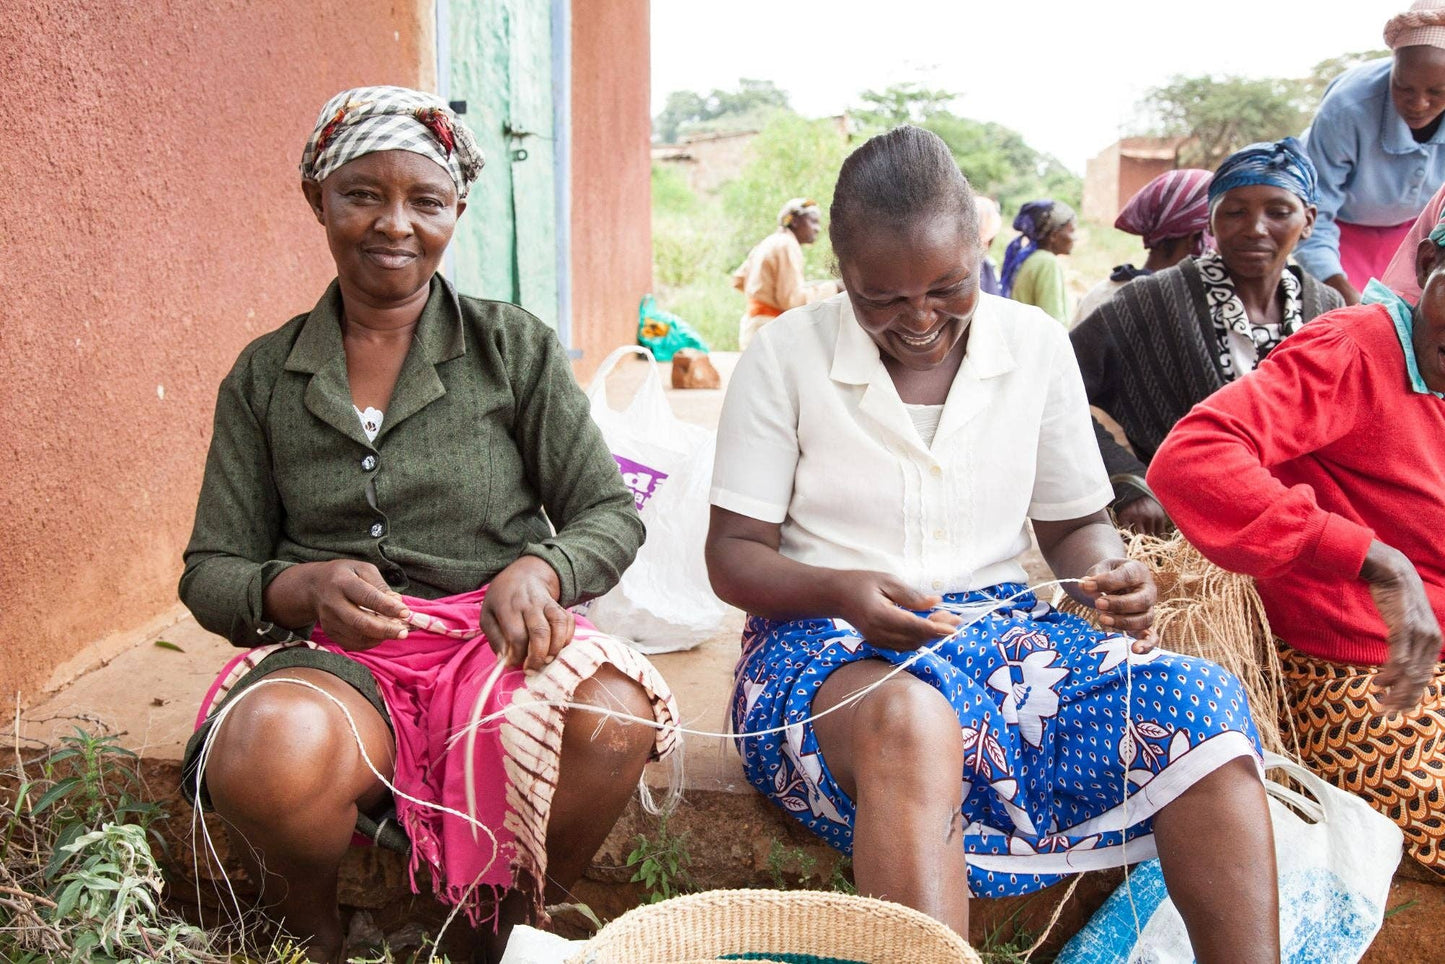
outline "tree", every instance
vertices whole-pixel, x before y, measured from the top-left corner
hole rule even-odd
[[[663,111],[658,114],[653,123],[654,138],[663,143],[674,143],[677,139],[679,130],[683,125],[700,119],[707,110],[707,101],[699,94],[692,91],[674,91],[668,94]]]
[[[771,81],[741,78],[735,91],[715,89],[707,96],[691,91],[675,91],[669,94],[663,109],[654,120],[654,139],[663,143],[673,143],[683,134],[700,129],[736,128],[762,124],[774,114],[790,110],[788,95]]]
[[[861,124],[871,127],[889,128],[907,123],[922,124],[930,118],[946,112],[959,95],[946,90],[925,88],[914,82],[893,84],[881,91],[867,90],[858,95],[862,105],[849,111]]]
[[[1156,117],[1158,133],[1192,138],[1180,149],[1180,165],[1214,169],[1226,156],[1249,143],[1299,134],[1309,122],[1309,111],[1304,102],[1304,81],[1277,78],[1254,79],[1228,76],[1217,79],[1208,75],[1195,77],[1175,76],[1168,84],[1148,91],[1143,106]]]
[[[1345,54],[1322,61],[1313,67],[1309,77],[1303,81],[1302,95],[1307,106],[1312,112],[1318,105],[1328,85],[1341,74],[1353,67],[1368,61],[1391,56],[1391,51],[1384,49],[1379,49]]]
[[[901,83],[879,91],[866,91],[858,96],[862,103],[849,111],[864,133],[884,130],[902,123],[914,123],[939,135],[948,146],[955,159],[976,190],[997,199],[1005,211],[1012,211],[1025,201],[1046,196],[1079,206],[1083,182],[1056,159],[1029,146],[1021,134],[1003,125],[957,116],[949,108],[959,95],[951,91],[925,88],[916,83]]]

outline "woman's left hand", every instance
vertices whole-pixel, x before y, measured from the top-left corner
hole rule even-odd
[[[1133,648],[1135,653],[1144,653],[1153,648],[1153,640],[1148,638],[1153,619],[1153,607],[1157,600],[1157,590],[1150,570],[1144,563],[1134,560],[1116,558],[1103,560],[1090,568],[1080,584],[1081,591],[1093,597],[1094,608],[1100,613],[1099,622],[1107,630],[1139,637]]]
[[[480,627],[499,658],[506,665],[532,671],[544,668],[571,640],[575,630],[575,616],[558,602],[560,584],[557,574],[547,562],[535,556],[524,555],[503,570],[491,582],[481,608]]]

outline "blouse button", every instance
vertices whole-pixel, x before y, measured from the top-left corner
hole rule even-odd
[[[377,467],[377,460],[375,455],[369,454],[361,460],[361,467],[366,471],[371,471]]]
[[[930,474],[935,477],[940,477],[943,473],[941,466],[935,465],[930,468]]]
[[[937,589],[942,589],[944,584],[942,580],[934,580],[932,584],[932,588]]]
[[[373,538],[377,538],[381,537],[384,531],[384,525],[380,522],[375,522],[370,528],[369,532]]]
[[[940,529],[935,529],[933,533],[934,539],[941,541],[945,538],[945,534],[944,530]]]

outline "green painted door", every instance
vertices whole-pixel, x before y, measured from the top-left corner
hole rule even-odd
[[[550,0],[448,0],[445,6],[450,50],[448,100],[466,102],[465,122],[475,131],[487,162],[470,194],[467,211],[460,221],[453,249],[453,277],[461,292],[519,304],[555,327],[558,319],[557,230],[554,159],[556,143],[552,87],[552,8]]]

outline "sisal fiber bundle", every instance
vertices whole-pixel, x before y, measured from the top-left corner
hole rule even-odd
[[[1291,722],[1283,722],[1285,685],[1268,620],[1251,578],[1216,567],[1178,532],[1168,539],[1120,532],[1126,541],[1127,555],[1150,566],[1160,594],[1155,609],[1154,631],[1158,644],[1167,650],[1211,660],[1241,680],[1264,749],[1299,761],[1298,739]],[[1065,596],[1057,607],[1097,623],[1095,611]]]

